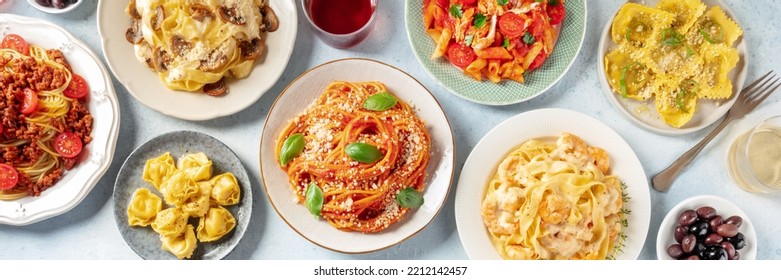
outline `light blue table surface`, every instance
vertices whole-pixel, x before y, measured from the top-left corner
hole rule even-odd
[[[131,151],[149,139],[165,132],[186,129],[207,133],[224,142],[238,154],[255,186],[253,215],[247,234],[228,259],[468,259],[456,229],[454,202],[459,171],[474,145],[493,127],[511,116],[539,108],[564,108],[589,114],[613,128],[630,144],[642,163],[648,178],[660,171],[706,135],[714,126],[683,136],[663,136],[638,128],[612,107],[605,96],[598,80],[597,65],[601,60],[596,54],[599,36],[608,20],[624,1],[588,1],[588,28],[584,45],[568,74],[548,92],[521,104],[497,107],[475,104],[453,95],[425,72],[412,53],[404,25],[404,0],[379,1],[377,27],[365,42],[349,50],[339,50],[328,47],[316,38],[299,5],[298,16],[298,36],[290,62],[281,78],[259,101],[237,114],[209,121],[193,122],[169,117],[148,108],[132,98],[119,82],[114,83],[121,107],[121,127],[117,148],[110,168],[94,189],[77,207],[62,215],[24,227],[0,225],[0,259],[138,259],[137,255],[126,245],[114,222],[112,192],[118,169]],[[398,67],[415,77],[435,95],[445,110],[452,125],[456,143],[456,172],[450,194],[442,211],[427,228],[401,244],[375,253],[351,255],[334,252],[310,243],[290,229],[272,208],[260,186],[258,154],[260,133],[267,113],[274,100],[285,86],[304,71],[324,62],[345,57],[362,57],[378,60]],[[730,126],[715,139],[679,178],[667,194],[651,190],[652,212],[647,238],[639,259],[656,259],[655,243],[659,225],[667,212],[677,203],[695,195],[710,194],[727,198],[743,209],[754,223],[758,239],[757,259],[781,259],[781,237],[773,237],[781,227],[781,194],[765,195],[751,194],[738,189],[727,172],[726,153],[730,143],[738,134],[765,117],[781,113],[781,94],[775,94],[755,112]],[[748,47],[749,64],[747,83],[769,70],[781,70],[777,48],[781,45],[780,19],[781,1],[726,1],[741,22]],[[25,0],[13,0],[1,12],[45,19],[61,26],[83,41],[103,58],[96,26],[96,0],[88,0],[71,13],[59,15],[46,14],[32,8]]]

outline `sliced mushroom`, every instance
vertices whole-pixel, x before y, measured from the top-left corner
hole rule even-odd
[[[132,19],[139,20],[141,19],[141,15],[138,12],[136,8],[136,4],[135,0],[130,0],[130,1],[125,11]]]
[[[180,36],[178,35],[174,35],[171,39],[171,44],[170,48],[174,54],[181,57],[185,55],[192,47],[192,44]]]
[[[243,40],[239,42],[239,46],[243,60],[255,60],[264,52],[265,46],[262,39],[258,38],[255,38],[250,41],[243,41]]]
[[[227,93],[228,92],[228,88],[225,82],[225,78],[224,77],[214,83],[204,85],[203,90],[203,92],[211,96],[221,96]]]
[[[190,6],[190,11],[192,18],[198,21],[202,21],[206,18],[213,17],[213,14],[209,7],[201,4],[194,4]]]
[[[153,53],[153,57],[154,69],[159,72],[164,72],[168,70],[168,66],[171,60],[170,56],[165,50],[160,47],[156,47]]]
[[[151,19],[152,20],[151,25],[155,31],[159,31],[165,19],[165,11],[162,5],[160,5],[155,9],[155,13]]]
[[[263,17],[262,23],[263,25],[261,29],[264,29],[269,32],[273,32],[277,30],[279,26],[279,22],[278,18],[272,8],[268,5],[265,5],[261,11],[261,13]]]
[[[228,22],[232,23],[236,25],[242,25],[246,24],[246,19],[242,16],[239,13],[235,7],[232,7],[218,6],[218,12],[222,20]]]
[[[221,53],[216,50],[212,50],[209,54],[206,59],[201,59],[199,69],[203,71],[209,72],[213,72],[217,70],[222,69],[224,65],[228,63],[228,58],[225,54]]]
[[[127,41],[133,44],[137,44],[141,42],[143,39],[143,34],[141,30],[141,21],[139,20],[134,19],[132,23],[131,22],[131,27],[127,29],[126,33],[126,37]]]

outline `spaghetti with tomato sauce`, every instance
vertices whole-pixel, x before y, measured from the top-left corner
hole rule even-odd
[[[91,134],[93,119],[86,106],[89,90],[87,83],[81,76],[73,73],[70,66],[62,53],[55,49],[46,50],[38,46],[28,44],[24,38],[15,34],[9,34],[0,42],[0,114],[2,118],[0,125],[0,200],[13,200],[28,196],[37,196],[60,180],[66,170],[73,168],[79,161],[83,146],[92,140]]]
[[[445,58],[468,75],[478,80],[486,78],[495,83],[507,79],[524,82],[524,73],[540,67],[553,51],[557,35],[555,27],[563,21],[565,16],[564,0],[427,0],[423,10],[425,28],[436,44],[432,59]]]

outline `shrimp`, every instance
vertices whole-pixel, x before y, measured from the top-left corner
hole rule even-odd
[[[606,174],[610,168],[610,160],[609,156],[606,151],[598,147],[588,146],[588,154],[593,160],[593,162],[601,172]]]
[[[484,199],[481,209],[481,215],[485,224],[489,231],[495,234],[512,234],[518,231],[519,227],[517,223],[513,221],[515,217],[510,213],[504,211],[499,207],[499,203],[495,195],[489,195]]]
[[[569,216],[571,208],[567,200],[559,195],[551,194],[547,194],[540,204],[539,211],[540,216],[542,221],[549,224],[559,224],[565,221]]]

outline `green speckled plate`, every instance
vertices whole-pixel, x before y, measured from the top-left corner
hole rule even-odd
[[[430,60],[430,56],[435,47],[435,43],[428,35],[423,25],[423,0],[407,0],[405,7],[405,19],[408,38],[416,57],[429,74],[452,93],[460,97],[477,103],[491,105],[505,105],[519,103],[530,99],[546,91],[562,78],[575,60],[583,43],[586,31],[587,13],[587,5],[585,0],[572,0],[566,1],[566,17],[561,26],[560,35],[552,54],[541,67],[525,75],[526,82],[505,81],[495,84],[487,80],[479,81],[474,80],[452,65],[445,59]]]

